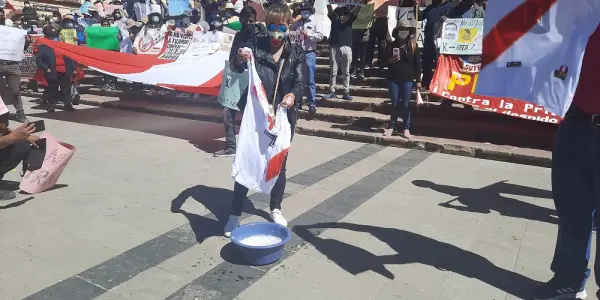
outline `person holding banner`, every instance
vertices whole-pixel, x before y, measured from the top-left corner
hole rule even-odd
[[[393,105],[390,122],[390,127],[384,131],[384,136],[391,136],[395,131],[398,118],[401,112],[403,123],[403,127],[402,136],[407,139],[411,139],[410,129],[411,125],[411,113],[410,102],[413,86],[413,82],[416,82],[416,88],[421,90],[421,57],[419,48],[417,46],[416,28],[412,27],[410,21],[403,19],[398,21],[397,26],[392,33],[394,39],[393,43],[389,44],[385,52],[388,64],[388,71],[387,78],[389,86],[390,97]]]
[[[270,5],[265,14],[267,34],[257,37],[255,47],[256,51],[249,53],[243,49],[238,50],[237,59],[233,60],[232,64],[239,71],[246,69],[251,56],[254,55],[256,63],[255,67],[262,83],[269,103],[274,103],[274,110],[280,105],[287,107],[287,116],[276,115],[276,118],[287,117],[291,129],[292,139],[297,119],[297,103],[302,99],[306,80],[306,61],[305,52],[299,44],[292,44],[287,36],[292,18],[291,12],[286,4],[280,3],[275,3]],[[287,226],[287,221],[283,215],[281,209],[286,183],[286,156],[275,184],[271,191],[270,209],[272,221],[283,226]],[[234,186],[231,214],[224,230],[224,236],[229,237],[232,230],[237,227],[249,189],[236,182]]]

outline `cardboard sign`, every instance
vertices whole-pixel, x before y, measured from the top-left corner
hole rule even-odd
[[[63,142],[57,139],[49,133],[45,132],[39,138],[46,138],[46,154],[41,168],[34,171],[27,171],[24,175],[20,184],[20,189],[28,193],[33,194],[39,193],[51,189],[56,183],[75,152],[75,147],[69,144]]]
[[[62,39],[65,43],[76,45],[77,45],[77,41],[78,41],[76,29],[63,29],[60,31],[60,35]]]
[[[16,61],[20,61],[23,59],[25,42],[25,35],[27,34],[26,30],[0,25],[0,60]]]
[[[354,29],[369,29],[372,25],[374,18],[373,16],[374,12],[374,3],[370,3],[372,4],[367,4],[362,6],[358,14],[357,19],[353,22],[352,27]]]
[[[492,112],[499,113],[525,119],[542,122],[558,124],[561,120],[559,116],[546,111],[544,108],[521,100],[510,98],[500,98],[478,95],[474,93],[478,78],[479,70],[481,66],[481,58],[477,56],[464,57],[452,55],[440,55],[434,76],[429,90],[434,94],[444,98]]]

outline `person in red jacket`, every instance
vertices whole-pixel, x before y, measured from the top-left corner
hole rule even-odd
[[[41,40],[37,48],[36,59],[39,69],[43,71],[45,80],[47,81],[48,86],[45,90],[42,96],[42,101],[47,107],[47,111],[53,112],[55,103],[59,98],[64,104],[66,110],[71,111],[75,110],[70,100],[69,94],[73,83],[73,76],[76,69],[76,64],[72,59],[54,51],[51,47],[47,45]],[[54,26],[46,26],[43,30],[45,38],[51,40],[58,41],[59,32]]]

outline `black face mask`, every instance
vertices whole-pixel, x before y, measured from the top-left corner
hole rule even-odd
[[[248,33],[249,33],[253,32],[255,27],[256,27],[256,24],[242,24],[242,28],[241,31]]]

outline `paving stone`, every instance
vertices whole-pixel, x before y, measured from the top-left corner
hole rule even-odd
[[[413,299],[432,300],[436,299],[436,295],[430,294],[424,291],[408,285],[395,282],[386,282],[382,287],[372,299],[375,300],[386,300],[399,299],[409,300]]]
[[[238,297],[241,300],[262,300],[276,297],[277,298],[296,300],[303,300],[307,295],[313,291],[314,287],[302,284],[288,278],[271,275],[267,275],[247,289],[241,293]]]

